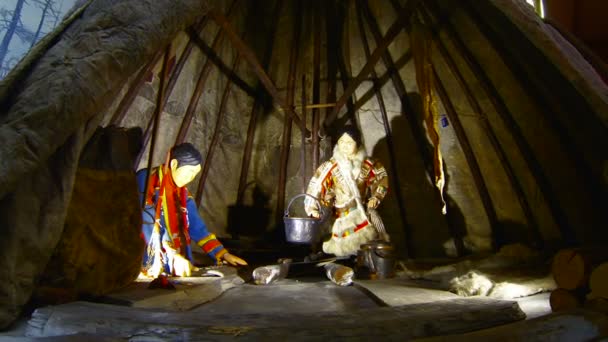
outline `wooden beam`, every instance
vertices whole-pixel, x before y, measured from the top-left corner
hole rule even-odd
[[[283,220],[285,201],[285,192],[287,177],[287,171],[291,141],[292,121],[291,117],[286,117],[284,121],[280,161],[279,176],[277,195],[276,215],[275,219],[276,225],[281,225]],[[297,65],[297,59],[299,52],[299,45],[301,26],[301,20],[302,2],[298,1],[294,7],[293,14],[294,22],[293,27],[292,46],[289,61],[289,70],[287,80],[287,104],[293,107],[295,90]]]
[[[192,31],[188,31],[188,33],[199,49],[217,68],[220,72],[229,78],[231,82],[232,82],[248,95],[252,97],[256,96],[256,91],[254,87],[250,85],[245,81],[237,74],[233,72],[231,68],[225,64],[223,60],[218,56],[217,52],[202,39],[201,40],[200,35],[193,33]]]
[[[197,188],[195,199],[198,208],[201,203],[203,192],[210,167],[214,155],[215,149],[219,141],[221,124],[223,120],[227,103],[233,84],[230,79],[226,79],[226,83],[216,117],[216,121],[211,141],[208,148],[201,173],[201,174]],[[240,56],[237,52],[233,62],[232,68],[233,72],[237,70],[240,60]]]
[[[367,62],[355,79],[347,88],[339,99],[334,109],[325,120],[324,125],[327,128],[336,118],[341,109],[349,98],[361,83],[371,72],[380,58],[387,48],[406,25],[409,17],[410,11],[401,11],[398,15],[398,17],[388,30],[384,37],[378,43],[375,50],[371,55]]]
[[[585,204],[592,205],[605,201],[608,194],[608,184],[602,181],[605,177],[605,168],[603,163],[608,157],[606,150],[602,148],[603,155],[598,157],[598,151],[591,152],[590,149],[597,148],[598,143],[593,144],[587,143],[593,139],[601,139],[605,147],[608,128],[604,121],[599,119],[599,115],[595,115],[592,106],[586,100],[570,101],[574,98],[579,98],[583,96],[571,96],[572,92],[577,92],[576,87],[572,86],[572,80],[564,76],[555,78],[540,70],[537,75],[531,76],[537,70],[526,67],[530,63],[551,67],[553,75],[561,75],[561,70],[557,67],[519,30],[505,24],[506,29],[521,36],[516,39],[530,48],[529,55],[524,58],[504,44],[498,44],[494,39],[505,38],[504,34],[491,27],[488,23],[488,17],[484,20],[476,23],[492,44],[503,57],[507,65],[532,99],[536,101],[536,105],[540,114],[544,114],[546,123],[557,135],[557,141],[574,168],[577,177],[585,192],[584,196],[592,199]],[[475,18],[481,18],[480,11],[488,4],[476,4],[474,7],[470,1],[464,1],[465,5]],[[559,91],[562,87],[551,89],[547,85],[547,81],[561,81],[569,91]],[[594,220],[603,224],[607,222],[603,215],[596,215]],[[497,19],[507,20],[502,12],[495,9],[494,15],[499,13]],[[584,135],[574,133],[578,130],[586,130]]]
[[[163,51],[159,50],[148,63],[144,66],[133,80],[127,91],[121,100],[116,109],[109,122],[111,126],[112,125],[120,125],[125,116],[127,111],[133,102],[145,80],[145,77],[149,74],[159,61]]]
[[[320,108],[330,108],[335,106],[335,103],[318,103],[320,104],[315,104],[299,105],[295,105],[296,108],[301,108],[303,107],[307,109]]]
[[[343,90],[346,90],[351,79],[350,74],[350,43],[348,30],[349,26],[349,22],[346,18],[346,12],[349,6],[343,6],[331,1],[325,1],[325,11],[327,39],[327,70],[328,74],[327,78],[329,83],[327,87],[327,102],[334,102],[335,106],[338,83],[339,80]],[[350,120],[354,124],[356,121],[355,115],[356,109],[353,102],[353,95],[347,99],[346,105],[347,107],[347,113],[340,122],[334,121],[332,129],[338,127]],[[334,108],[327,108],[325,111],[325,117],[329,116]],[[325,134],[332,134],[325,128],[321,127],[321,131]],[[338,47],[340,53],[335,53]],[[325,79],[320,79],[321,83]]]
[[[305,126],[293,108],[288,107],[284,99],[280,97],[275,85],[257,59],[254,53],[238,35],[237,35],[226,17],[217,11],[213,10],[209,12],[210,17],[220,26],[227,35],[235,47],[240,52],[243,57],[250,65],[257,76],[261,83],[272,97],[285,112],[290,115],[296,124],[300,127],[305,129],[309,133]]]
[[[526,159],[527,164],[537,183],[560,231],[564,240],[569,245],[576,245],[577,241],[574,230],[559,203],[558,198],[539,162],[521,131],[521,129],[508,110],[506,105],[498,92],[491,82],[489,78],[478,63],[473,61],[472,57],[470,63],[476,63],[474,74],[481,79],[483,79],[484,89],[490,92],[490,99],[496,107],[498,112],[513,136],[514,140],[517,144],[522,156]],[[492,31],[484,32],[489,29],[478,14],[468,6],[470,15],[475,20],[482,20],[482,23],[477,23],[480,27],[480,32],[487,35],[489,41],[497,51],[504,59],[510,55],[499,42],[494,42],[495,37]],[[523,82],[522,77],[528,76],[517,73],[524,72],[520,67],[516,67],[513,60],[510,58],[504,62],[511,69],[511,73]],[[466,47],[459,37],[457,38],[456,31],[448,20],[445,27],[451,32],[455,43],[466,49]],[[440,8],[437,4],[433,2],[433,8]],[[525,88],[530,86],[524,83]],[[469,52],[467,52],[469,56],[473,55]],[[542,108],[552,108],[548,106]],[[466,0],[463,4],[467,4]]]
[[[311,9],[311,14],[313,21],[313,30],[314,34],[313,39],[313,76],[312,99],[312,103],[318,103],[320,100],[320,86],[319,81],[320,77],[321,31],[321,5],[319,0],[315,0]],[[319,109],[315,108],[312,111],[312,150],[311,167],[313,172],[315,172],[319,164],[319,134],[320,117],[321,113]]]
[[[164,101],[166,104],[180,76],[184,66],[188,59],[191,54],[192,50],[194,46],[194,41],[191,39],[189,39],[187,44],[184,49],[170,77],[167,85],[167,89]],[[196,33],[197,37],[200,34],[208,22],[208,17],[204,17],[197,25],[188,29]]]
[[[543,18],[544,22],[552,27],[557,31],[571,44],[577,49],[601,77],[604,81],[604,82],[608,84],[608,66],[604,60],[595,53],[591,48],[569,31],[561,26],[560,24],[548,18]]]
[[[171,52],[171,43],[165,49],[159,84],[159,88],[157,93],[155,110],[153,116],[154,120],[154,124],[152,138],[150,146],[147,168],[148,172],[146,173],[146,177],[144,185],[144,194],[147,194],[147,189],[151,172],[156,142],[162,109],[165,90],[165,80],[168,67],[169,56]],[[145,195],[142,198],[141,208],[144,208],[146,199]]]
[[[465,156],[468,166],[471,172],[474,183],[479,194],[493,233],[493,247],[496,251],[502,244],[504,236],[501,223],[498,220],[494,205],[488,190],[482,173],[466,133],[458,115],[446,90],[434,67],[433,68],[433,76],[435,80],[435,87],[454,129],[456,136]]]
[[[258,85],[258,96],[255,97],[255,101],[251,113],[241,167],[241,171],[239,179],[239,186],[237,192],[237,196],[236,205],[242,205],[247,183],[247,179],[250,163],[255,135],[255,131],[259,114],[263,109],[263,98],[265,94],[263,91],[263,85]],[[272,24],[266,49],[263,58],[263,67],[258,64],[266,76],[265,69],[269,68],[273,50],[278,18],[283,2],[279,0],[275,6],[273,17],[274,21]],[[251,64],[251,60],[248,60],[248,56],[242,52],[245,50],[237,48],[240,54]],[[221,21],[224,22],[230,32],[234,33],[224,17]],[[245,49],[250,54],[254,53],[245,46]],[[244,43],[238,36],[238,42]],[[263,83],[261,79],[259,83]],[[238,236],[233,237],[238,238]]]
[[[401,191],[401,187],[398,170],[396,165],[397,161],[392,134],[384,100],[381,92],[381,88],[377,80],[377,76],[376,71],[372,68],[371,75],[374,80],[373,87],[382,117],[385,134],[390,160],[390,167],[392,175],[388,178],[392,181],[394,190],[393,192],[396,196],[399,213],[402,223],[407,247],[404,251],[405,257],[410,257],[411,243],[411,228],[408,223],[403,195]],[[366,34],[362,16],[362,7],[358,0],[357,9],[357,20],[361,39],[363,46],[366,58],[370,59],[370,49]]]
[[[422,125],[416,118],[416,113],[410,100],[404,83],[399,73],[399,64],[395,62],[387,50],[382,57],[388,74],[390,75],[393,85],[401,101],[403,110],[402,112],[404,117],[408,122],[409,127],[426,170],[427,175],[432,179],[435,177],[433,169],[433,156],[430,149],[427,149],[428,141]],[[380,41],[382,36],[380,30],[377,20],[373,15],[367,1],[362,1],[364,16],[367,20],[369,27],[376,44]],[[392,1],[395,11],[400,12],[404,10],[398,3]],[[408,56],[405,60],[404,63],[411,59],[411,51],[408,51]]]
[[[523,188],[516,176],[514,170],[508,160],[506,153],[502,147],[492,127],[489,123],[486,113],[483,111],[472,90],[455,63],[448,50],[439,37],[439,33],[435,25],[431,25],[433,21],[427,9],[422,5],[420,12],[425,20],[431,28],[434,40],[440,54],[451,72],[455,77],[464,93],[471,108],[475,114],[480,119],[479,121],[490,142],[492,147],[500,161],[502,167],[506,174],[510,184],[516,195],[528,224],[532,230],[531,239],[537,248],[542,248],[544,243],[540,229],[525,195]]]
[[[191,124],[199,100],[202,94],[205,83],[211,69],[212,62],[208,57],[202,68],[196,83],[195,88],[191,97],[176,138],[175,145],[183,142]],[[217,48],[224,38],[224,32],[220,28],[216,35],[211,46],[214,51]],[[230,16],[234,13],[233,11],[236,7],[237,0],[233,1],[233,2],[228,10],[228,16]],[[193,32],[189,32],[190,36],[190,39],[194,39],[199,38],[198,35],[194,35]]]
[[[302,190],[301,192],[306,193],[308,182],[307,172],[306,149],[306,133],[305,129],[301,129],[301,156],[300,154],[301,162]],[[307,113],[305,104],[306,100],[306,83],[305,74],[303,74],[301,81],[301,92],[302,114],[302,119],[304,123],[306,123]]]
[[[325,108],[324,113],[326,118],[331,113],[332,109],[335,105],[337,89],[338,61],[343,50],[343,46],[339,38],[343,31],[344,20],[342,16],[336,16],[335,2],[331,1],[325,1],[325,14],[326,52],[326,72],[327,86],[325,102],[329,102],[323,106],[319,103],[317,108]],[[319,82],[324,82],[324,79],[320,79]],[[311,108],[309,105],[307,108]]]
[[[165,93],[165,97],[163,101],[161,111],[162,111],[169,98],[180,75],[184,65],[191,53],[192,47],[193,45],[192,40],[189,40],[186,47],[182,53],[178,62],[171,72],[171,74],[167,83],[167,88]],[[152,130],[153,116],[152,116],[147,125],[144,131],[144,134],[142,140],[142,149],[136,158],[134,165],[135,170],[138,166],[140,161],[143,155],[144,150],[143,149],[148,143],[150,139]],[[196,26],[195,30],[198,32],[202,31],[207,22],[206,16]]]

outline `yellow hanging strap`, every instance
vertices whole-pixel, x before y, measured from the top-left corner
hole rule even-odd
[[[445,201],[443,195],[443,190],[445,182],[440,145],[440,139],[438,129],[438,115],[436,99],[433,93],[434,84],[432,63],[431,60],[431,35],[427,28],[414,17],[412,21],[412,30],[410,34],[411,46],[415,65],[416,77],[418,88],[422,101],[423,118],[426,125],[427,134],[431,141],[434,147],[434,161],[435,185],[439,192],[442,203],[442,213],[446,214],[447,210]]]

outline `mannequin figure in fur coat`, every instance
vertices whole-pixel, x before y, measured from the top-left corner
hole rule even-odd
[[[377,238],[377,231],[368,218],[365,207],[375,209],[385,197],[388,189],[388,178],[385,168],[378,162],[367,157],[361,143],[361,135],[355,126],[346,125],[338,133],[338,139],[333,151],[333,157],[319,166],[309,183],[307,193],[319,199],[324,206],[332,207],[336,219],[332,227],[332,237],[323,243],[323,252],[341,257],[355,255],[361,244],[365,243]],[[319,209],[315,200],[308,197],[304,201],[306,214],[313,217],[319,217]]]

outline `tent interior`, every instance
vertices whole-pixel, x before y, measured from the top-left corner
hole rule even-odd
[[[136,333],[170,340],[209,339],[236,335],[254,340],[288,337],[361,339],[388,336],[397,339],[455,334],[461,338],[564,338],[566,331],[584,339],[608,335],[608,321],[595,313],[607,308],[608,219],[604,213],[608,187],[608,76],[604,46],[595,39],[595,52],[566,29],[572,26],[539,17],[539,5],[552,18],[563,19],[573,1],[473,0],[221,0],[80,0],[52,33],[39,42],[0,83],[0,226],[2,231],[0,267],[5,275],[0,285],[0,326],[9,330],[16,321],[28,321],[25,334],[36,337],[72,335],[127,338]],[[392,243],[395,278],[374,280],[355,279],[352,287],[338,287],[303,261],[319,247],[286,241],[284,217],[306,217],[300,197],[320,164],[331,158],[339,129],[349,123],[359,128],[366,154],[384,163],[389,179],[389,193],[378,209]],[[185,299],[168,299],[139,285],[136,297],[121,301],[111,295],[134,285],[140,270],[144,246],[135,171],[164,164],[171,146],[190,141],[203,155],[202,170],[188,187],[207,226],[231,252],[249,261],[248,267],[217,266],[197,247],[194,264],[223,272],[223,278],[200,282],[172,279]],[[529,319],[512,300],[541,293],[545,306],[555,293],[571,300],[561,311]],[[571,262],[556,266],[556,255],[565,251],[581,257],[585,283],[565,290],[553,277]],[[257,267],[274,264],[282,257],[295,261],[286,277],[266,286],[254,285],[251,273]],[[608,33],[597,14],[608,9],[603,1],[585,0],[576,5],[597,15],[578,19],[578,27],[600,27],[597,36],[608,40]],[[594,269],[602,278],[591,293],[588,280]],[[168,320],[153,319],[144,312],[170,312]],[[143,309],[132,304],[152,296],[158,300]],[[557,322],[568,328],[560,330],[538,328]],[[472,323],[467,314],[487,323]],[[429,287],[442,293],[427,296]],[[346,305],[331,304],[342,298]]]

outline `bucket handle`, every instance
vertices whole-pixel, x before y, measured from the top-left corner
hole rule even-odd
[[[314,199],[317,203],[318,207],[320,211],[320,217],[324,217],[325,213],[324,211],[325,211],[319,200],[315,197],[311,195],[306,193],[302,193],[293,197],[290,201],[286,209],[285,210],[285,217],[289,217],[289,210],[294,200],[300,197],[307,196],[308,196]]]

